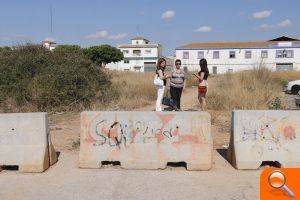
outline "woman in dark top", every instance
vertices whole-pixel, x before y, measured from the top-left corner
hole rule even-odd
[[[160,58],[157,63],[157,66],[156,73],[161,80],[163,80],[163,86],[156,86],[157,90],[156,110],[157,111],[162,111],[161,105],[163,97],[164,91],[166,84],[167,80],[166,79],[170,78],[170,75],[165,75],[166,61],[164,58]]]
[[[207,109],[206,99],[205,99],[208,87],[208,85],[207,80],[209,75],[209,71],[207,65],[207,60],[203,58],[203,59],[200,60],[199,64],[201,69],[200,70],[197,75],[194,72],[194,75],[198,78],[199,82],[198,87],[198,98],[202,111],[206,111]]]

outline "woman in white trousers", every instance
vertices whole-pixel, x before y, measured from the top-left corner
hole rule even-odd
[[[167,79],[170,78],[170,75],[165,75],[166,61],[164,58],[160,58],[157,63],[157,66],[156,73],[161,80],[163,80],[164,83],[163,86],[156,86],[157,90],[156,110],[157,111],[162,111],[162,109],[161,105],[164,93],[164,92],[166,85]]]

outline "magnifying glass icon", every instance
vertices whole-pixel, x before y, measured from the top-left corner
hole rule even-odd
[[[268,181],[270,185],[270,186],[277,189],[282,188],[288,193],[290,197],[295,198],[295,194],[285,185],[286,181],[286,177],[285,176],[282,172],[278,170],[274,170],[269,176]]]

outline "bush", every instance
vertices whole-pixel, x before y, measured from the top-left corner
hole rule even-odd
[[[38,45],[26,44],[28,45],[14,47],[12,50],[0,51],[0,103],[4,106],[7,101],[16,103],[16,105],[21,107],[30,104],[40,111],[49,111],[59,109],[73,109],[80,105],[86,107],[90,106],[91,102],[96,100],[105,102],[109,100],[105,94],[110,89],[111,83],[106,73],[94,64],[80,51],[73,51],[79,48],[61,48],[52,52]]]

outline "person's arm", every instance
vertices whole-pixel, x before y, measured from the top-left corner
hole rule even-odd
[[[160,79],[163,80],[170,78],[169,77],[169,75],[166,75],[164,76],[161,70],[158,70],[158,74]]]
[[[184,74],[183,87],[183,91],[186,87],[186,76]]]
[[[195,75],[201,82],[204,78],[204,72],[200,72],[200,76],[195,73],[192,75]]]

